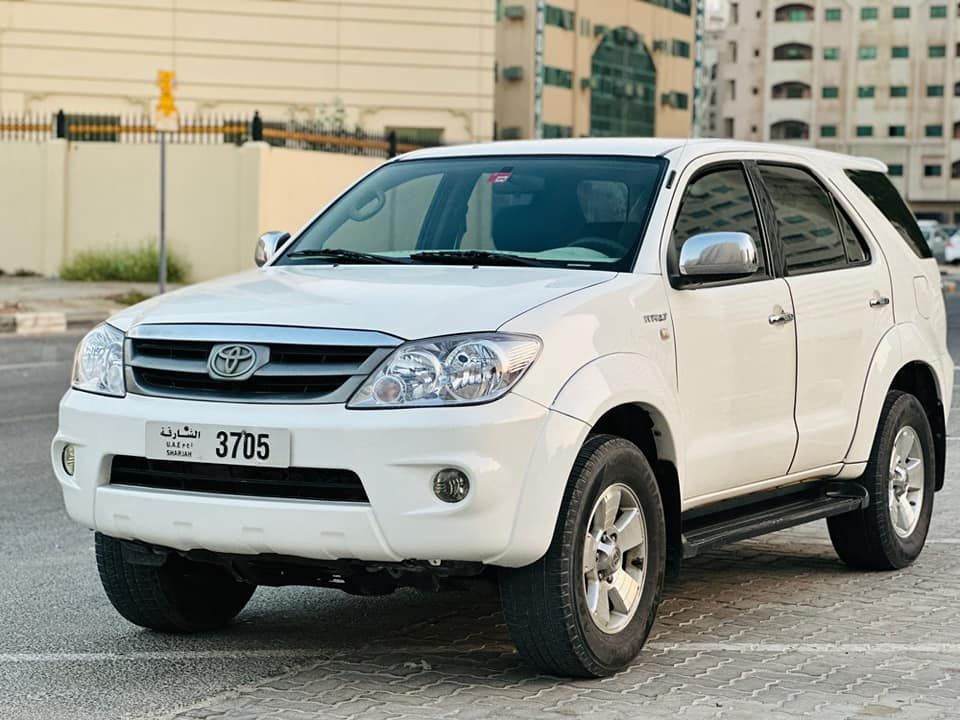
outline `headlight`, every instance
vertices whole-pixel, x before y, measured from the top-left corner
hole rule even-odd
[[[100,324],[83,338],[77,348],[74,361],[72,385],[75,389],[101,394],[122,397],[125,393],[125,387],[123,369],[123,349],[124,333],[107,324]]]
[[[483,333],[445,337],[409,342],[396,349],[365,382],[347,404],[351,408],[377,408],[474,404],[493,400],[505,394],[522,376],[539,354],[541,343],[537,337],[500,333]]]

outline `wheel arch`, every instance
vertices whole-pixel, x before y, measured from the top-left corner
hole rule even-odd
[[[856,428],[845,459],[849,464],[866,462],[870,455],[885,398],[890,390],[899,390],[915,395],[924,407],[934,435],[936,463],[936,489],[943,487],[945,462],[946,414],[944,398],[952,389],[952,376],[943,375],[946,371],[935,353],[929,350],[918,329],[908,324],[901,324],[894,327],[883,336],[875,352],[867,375]]]
[[[579,369],[564,386],[553,402],[553,409],[580,419],[590,427],[588,435],[609,434],[624,438],[636,444],[645,454],[655,473],[664,507],[669,549],[668,572],[672,574],[679,568],[680,549],[680,517],[682,501],[682,466],[681,435],[677,432],[680,414],[676,393],[657,365],[650,358],[637,354],[620,353],[602,357]]]

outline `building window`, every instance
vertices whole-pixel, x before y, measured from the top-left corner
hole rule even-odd
[[[824,125],[820,127],[820,137],[825,138],[832,138],[837,136],[837,127],[834,125]]]
[[[823,59],[827,61],[834,61],[840,59],[840,47],[825,47],[823,50]]]
[[[825,99],[834,99],[839,97],[839,88],[836,86],[822,86],[822,97]]]
[[[892,177],[903,177],[903,164],[888,164],[888,175]]]
[[[942,58],[946,57],[946,45],[930,45],[928,48],[928,56],[931,58]]]
[[[861,20],[877,20],[879,15],[877,6],[867,6],[861,8],[861,12],[860,14]]]
[[[550,5],[546,5],[545,9],[544,20],[545,25],[558,27],[567,30],[573,30],[575,26],[575,12]]]
[[[953,139],[960,139],[960,121],[953,123]]]
[[[943,137],[943,126],[938,124],[925,125],[925,137]]]
[[[544,84],[549,85],[567,88],[572,88],[573,84],[573,73],[569,71],[554,67],[544,67]]]
[[[739,24],[739,3],[734,2],[730,4],[730,18],[732,24]]]
[[[776,9],[774,18],[776,22],[801,22],[812,21],[814,18],[814,8],[808,5],[798,4],[791,4],[782,6]]]
[[[785,120],[772,124],[770,128],[770,137],[774,140],[802,140],[809,139],[809,125],[803,121]]]
[[[842,20],[842,9],[838,8],[827,8],[825,12],[825,20],[829,22],[836,22]]]
[[[657,71],[649,49],[636,34],[627,33],[628,28],[622,27],[605,34],[602,41],[593,54],[591,62],[591,76],[593,83],[590,101],[590,135],[621,137],[628,136],[653,137],[655,133]]]
[[[954,96],[960,97],[960,82],[956,82],[954,88]]]
[[[858,125],[856,128],[856,137],[872,137],[874,133],[874,129],[873,126],[867,125]]]
[[[908,6],[895,6],[893,9],[893,19],[909,19],[911,15],[911,8]]]
[[[812,60],[813,52],[812,46],[798,43],[789,43],[778,46],[774,48],[774,60]]]
[[[728,90],[728,98],[732,101],[736,99],[736,84],[735,80],[727,80]]]
[[[683,110],[688,109],[689,99],[688,94],[674,91],[667,93],[663,93],[661,97],[661,104],[678,109]]]
[[[924,164],[924,177],[942,177],[942,166],[938,164]]]
[[[858,98],[871,98],[875,97],[875,86],[869,85],[871,86],[858,86]]]
[[[685,41],[675,39],[671,41],[671,54],[678,57],[690,58],[690,44]]]
[[[775,99],[798,99],[811,97],[811,89],[810,85],[800,82],[785,82],[777,84],[772,87],[772,97]]]
[[[902,125],[890,125],[888,131],[889,137],[905,137],[906,133],[906,128]]]
[[[543,128],[543,137],[547,139],[556,138],[567,138],[572,137],[572,127],[563,125],[551,124],[544,123]]]
[[[951,166],[951,176],[954,180],[960,178],[960,161],[954,161]]]
[[[581,36],[586,37],[590,37],[592,28],[591,27],[591,21],[587,18],[580,17],[579,26],[579,32]]]
[[[891,49],[891,54],[892,58],[898,59],[909,58],[909,46],[893,46]]]
[[[900,85],[890,86],[890,96],[893,98],[899,98],[908,97],[908,86]]]
[[[724,118],[723,122],[724,128],[724,137],[729,138],[733,138],[735,125],[734,124],[734,118]]]
[[[858,51],[858,55],[859,59],[864,60],[872,60],[877,58],[877,46],[860,46]]]
[[[945,87],[942,85],[928,85],[926,91],[927,97],[943,97],[945,93]]]
[[[947,7],[944,3],[940,5],[930,5],[930,18],[935,19],[947,18]]]
[[[738,50],[738,46],[736,41],[729,41],[727,49],[730,62],[737,63]]]

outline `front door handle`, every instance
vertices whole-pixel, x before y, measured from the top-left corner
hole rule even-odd
[[[891,298],[877,295],[870,299],[869,306],[873,308],[878,308],[886,306],[890,304],[890,299]]]
[[[788,323],[793,321],[796,316],[792,313],[782,311],[769,315],[768,320],[771,325],[779,325]]]

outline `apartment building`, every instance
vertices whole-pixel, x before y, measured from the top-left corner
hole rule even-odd
[[[767,2],[760,0],[730,1],[726,30],[711,40],[716,46],[720,125],[715,135],[751,140],[806,143],[831,150],[879,158],[888,164],[891,177],[919,216],[960,222],[960,3],[937,0],[809,0],[805,2]]]
[[[695,1],[687,0],[497,0],[496,27],[497,63],[495,101],[498,138],[609,136],[689,136],[693,96]]]
[[[130,114],[150,113],[158,93],[155,82],[159,69],[176,71],[176,98],[181,113],[250,114],[259,109],[263,118],[309,120],[328,115],[342,103],[347,127],[358,125],[373,133],[394,128],[413,140],[452,142],[491,139],[493,129],[495,13],[492,0],[99,0],[0,0],[0,113],[34,113],[44,116],[63,108],[67,113]]]

